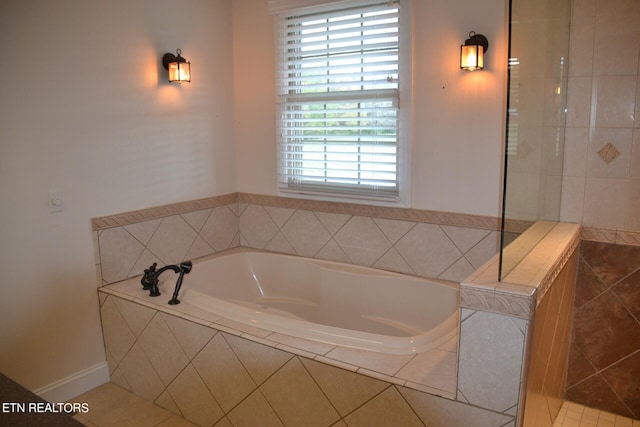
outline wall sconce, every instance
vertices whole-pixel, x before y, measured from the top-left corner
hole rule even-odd
[[[484,54],[488,49],[488,40],[484,35],[478,34],[471,30],[469,37],[461,47],[460,68],[468,71],[481,70],[484,66]]]
[[[177,49],[176,52],[177,56],[170,53],[163,54],[162,61],[163,66],[168,72],[168,82],[191,82],[190,63],[185,58],[181,57],[181,49]]]

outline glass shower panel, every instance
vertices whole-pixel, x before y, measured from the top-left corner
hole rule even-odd
[[[546,233],[559,218],[560,212],[567,90],[569,35],[571,0],[510,0],[509,60],[509,77],[505,158],[505,183],[503,195],[501,258],[501,280]],[[539,239],[519,239],[517,244],[510,244],[527,229],[537,222],[535,234]]]

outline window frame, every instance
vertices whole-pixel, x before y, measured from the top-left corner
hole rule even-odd
[[[411,2],[406,0],[393,2],[399,4],[398,27],[398,86],[397,93],[392,96],[397,97],[396,104],[397,112],[396,177],[397,195],[382,191],[377,194],[363,194],[358,187],[342,187],[336,192],[337,185],[330,183],[325,191],[322,184],[310,186],[304,185],[290,185],[281,178],[287,176],[285,160],[283,159],[284,129],[282,123],[285,119],[287,98],[292,99],[296,97],[290,93],[281,93],[283,62],[287,57],[286,47],[281,42],[282,33],[286,28],[286,20],[291,17],[312,15],[316,13],[324,13],[334,10],[353,9],[357,7],[390,2],[365,0],[337,1],[326,5],[279,11],[276,21],[276,38],[277,118],[278,194],[285,196],[295,195],[297,197],[324,200],[346,201],[396,206],[407,206],[410,189],[410,154],[411,140],[410,136],[411,100]]]

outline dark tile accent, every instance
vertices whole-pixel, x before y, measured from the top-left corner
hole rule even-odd
[[[637,352],[612,366],[602,372],[603,377],[632,413],[635,418],[640,419],[640,351]]]
[[[632,353],[640,348],[640,325],[613,293],[612,291],[607,291],[591,301],[575,312],[574,325],[575,343],[585,356],[593,365],[596,369],[601,370]]]
[[[640,266],[640,247],[636,246],[619,245],[597,242],[583,241],[581,247],[581,255],[605,285],[611,286],[635,270]]]
[[[639,270],[627,277],[616,285],[613,290],[620,300],[636,319],[636,320],[640,321],[640,270]]]
[[[576,286],[574,303],[574,307],[577,309],[581,307],[588,302],[600,294],[608,289],[608,286],[603,283],[583,258],[580,258],[578,266],[578,270],[576,282]]]
[[[568,363],[567,384],[567,389],[596,373],[596,370],[582,353],[581,349],[577,347],[572,339],[570,350]]]
[[[640,360],[640,247],[597,242],[582,241],[576,285],[576,294],[573,311],[574,315],[570,353],[567,376],[567,398],[577,403],[635,418],[640,417]]]
[[[566,396],[567,400],[591,407],[622,415],[629,417],[633,416],[624,403],[617,397],[615,393],[603,379],[599,373],[568,389]]]

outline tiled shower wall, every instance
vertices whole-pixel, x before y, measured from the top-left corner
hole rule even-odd
[[[569,61],[568,100],[563,177],[561,220],[599,229],[636,231],[636,244],[640,241],[637,237],[640,227],[640,112],[640,3],[636,0],[573,0]]]
[[[598,242],[582,241],[574,307],[574,323],[568,374],[567,398],[572,401],[629,417],[640,419],[640,246],[618,245]]]
[[[574,310],[574,323],[569,370],[567,398],[578,403],[640,419],[640,275],[640,119],[640,3],[636,0],[573,0],[569,73],[567,126],[562,197],[562,220],[582,223],[586,228],[581,252]]]
[[[92,219],[96,240],[98,279],[100,284],[112,283],[137,275],[154,262],[163,265],[204,256],[239,246],[343,262],[444,280],[461,281],[498,252],[497,219],[487,217],[406,209],[387,208],[348,204],[315,202],[276,197],[241,194],[223,196]]]

